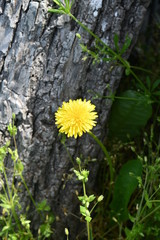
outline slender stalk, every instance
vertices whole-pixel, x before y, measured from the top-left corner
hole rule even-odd
[[[8,192],[9,196],[9,199],[11,207],[11,211],[16,222],[19,229],[20,230],[21,230],[20,223],[19,225],[19,220],[15,211],[15,208],[13,200],[12,193],[10,189],[8,180],[7,175],[5,169],[5,168],[4,166],[3,172],[5,179]]]
[[[68,155],[70,160],[71,160],[73,166],[75,169],[75,165],[71,155],[69,151],[68,152],[68,148],[67,148],[65,143],[62,142],[63,145]]]
[[[101,148],[105,155],[107,159],[109,165],[110,175],[110,181],[113,182],[114,171],[113,170],[112,161],[108,152],[106,148],[102,142],[91,132],[89,132],[90,136],[96,141]]]
[[[125,60],[118,54],[114,51],[107,45],[95,34],[86,26],[82,23],[73,15],[70,12],[66,14],[68,15],[76,22],[85,30],[93,37],[101,44],[105,47],[106,47],[109,53],[111,53],[111,55],[120,61],[124,67],[128,68],[128,66]],[[142,82],[138,77],[132,70],[130,67],[130,72],[143,88],[144,89],[146,89],[145,85]]]
[[[138,103],[139,99],[129,98],[125,97],[113,96],[115,97],[109,96],[101,96],[103,97],[99,97],[102,98],[107,99],[105,98],[110,99],[114,99],[112,100],[117,99],[124,100],[133,101],[137,101]]]
[[[145,195],[145,191],[148,178],[148,171],[146,170],[147,171],[146,174],[145,181],[143,189],[142,197],[140,203],[137,213],[136,218],[134,224],[134,225],[139,221],[140,215],[142,211],[142,206],[144,199]]]
[[[139,223],[141,223],[145,221],[148,217],[152,215],[152,214],[160,209],[160,205],[158,206],[152,211],[139,221]]]
[[[86,221],[87,228],[88,240],[90,240],[90,225],[88,221]],[[84,196],[86,196],[86,192],[85,183],[83,180],[82,184],[83,182],[83,190]]]
[[[20,174],[21,179],[24,185],[31,200],[36,209],[37,209],[37,207],[34,199],[33,198],[31,192],[30,194],[30,190],[29,190],[27,185],[22,174]]]

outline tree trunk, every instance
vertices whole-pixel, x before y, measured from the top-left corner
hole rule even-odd
[[[63,239],[65,227],[70,227],[73,240],[80,222],[68,213],[76,213],[80,211],[75,212],[78,202],[75,190],[81,187],[70,177],[72,164],[69,159],[58,135],[58,131],[55,125],[54,113],[63,102],[72,99],[82,98],[91,99],[92,95],[88,90],[96,90],[100,95],[105,96],[108,94],[107,85],[109,84],[111,90],[115,91],[118,85],[122,75],[123,69],[117,66],[112,66],[112,63],[107,64],[101,63],[93,65],[91,60],[82,61],[83,54],[79,45],[79,40],[75,37],[76,32],[81,34],[84,43],[91,47],[94,39],[68,17],[47,13],[48,8],[53,6],[52,1],[44,0],[39,1],[25,0],[1,0],[0,5],[0,108],[0,141],[4,142],[6,135],[6,127],[11,119],[12,111],[16,114],[16,124],[18,128],[18,147],[21,159],[23,159],[25,166],[24,175],[28,185],[36,201],[47,199],[53,209],[54,214],[60,218],[56,225],[56,233],[59,239]],[[126,0],[122,1],[116,0],[84,0],[80,1],[76,0],[73,6],[72,12],[77,18],[85,24],[105,42],[112,48],[114,35],[117,32],[122,45],[127,34],[132,40],[131,46],[126,52],[125,57],[128,57],[132,48],[135,43],[147,8],[151,0]],[[98,163],[101,158],[100,153],[100,149],[88,134],[84,134],[80,139],[67,139],[67,147],[74,160],[78,156],[83,153],[83,158],[97,158],[97,163],[91,166],[91,177],[90,181],[94,184]],[[107,101],[103,99],[99,99],[91,101],[96,105],[96,110],[99,116],[97,125],[94,129],[94,134],[103,140],[106,135],[107,130],[105,126],[111,105],[111,101]],[[64,209],[68,211],[64,215]]]

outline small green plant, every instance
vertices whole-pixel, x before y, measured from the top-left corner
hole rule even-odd
[[[10,140],[4,146],[0,147],[0,187],[1,185],[0,202],[1,211],[0,220],[0,236],[2,240],[8,239],[11,240],[22,239],[26,240],[37,239],[45,239],[50,237],[53,232],[51,229],[51,225],[54,220],[53,214],[50,213],[50,208],[45,200],[40,203],[36,204],[28,188],[23,175],[23,171],[24,167],[22,162],[19,157],[18,152],[16,141],[17,128],[14,123],[15,121],[15,113],[12,116],[12,122],[8,126],[8,130],[10,135],[13,139],[14,145],[14,151],[11,147]],[[37,238],[33,236],[31,229],[31,221],[27,217],[27,210],[26,212],[22,209],[21,202],[19,194],[21,190],[21,183],[23,183],[26,190],[32,202],[40,216],[42,224],[40,226],[37,234]],[[12,166],[9,170],[5,164],[5,159],[9,160]]]
[[[74,168],[74,172],[77,177],[78,180],[82,182],[83,190],[83,196],[78,196],[78,198],[81,202],[80,208],[80,212],[85,219],[87,226],[87,230],[88,240],[93,240],[92,231],[90,224],[92,219],[91,214],[98,203],[102,201],[103,199],[103,195],[99,196],[96,202],[92,208],[93,209],[89,210],[90,204],[94,201],[96,197],[92,194],[93,195],[88,196],[86,192],[86,182],[88,181],[89,171],[81,168],[81,162],[80,158],[78,158],[76,159],[79,169],[80,170],[75,170]]]

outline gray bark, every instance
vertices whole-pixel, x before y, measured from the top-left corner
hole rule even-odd
[[[37,201],[46,198],[51,205],[56,216],[59,216],[60,220],[57,224],[56,228],[59,239],[63,239],[63,232],[64,227],[70,227],[70,231],[74,235],[77,230],[74,224],[76,219],[71,215],[73,222],[71,222],[69,215],[65,215],[63,210],[74,213],[76,207],[78,202],[74,190],[79,189],[79,185],[69,178],[72,165],[59,139],[57,127],[55,126],[54,113],[63,102],[72,99],[82,98],[91,99],[92,95],[87,90],[95,90],[104,96],[108,94],[106,87],[108,83],[113,92],[117,88],[122,74],[122,68],[102,63],[93,65],[91,60],[82,61],[83,54],[79,45],[79,40],[74,36],[77,32],[81,34],[84,42],[90,46],[92,45],[93,39],[75,23],[65,16],[60,16],[47,13],[49,7],[53,6],[52,1],[44,0],[39,1],[25,0],[1,0],[0,5],[0,124],[0,138],[1,142],[5,141],[6,135],[6,128],[11,118],[12,112],[16,113],[18,132],[18,146],[21,159],[23,159],[25,166],[24,176],[33,195]],[[126,55],[126,59],[129,55],[131,50],[135,43],[147,8],[151,0],[83,0],[74,2],[73,12],[79,20],[85,24],[112,48],[113,46],[113,38],[116,32],[119,36],[122,44],[127,33],[132,40],[132,44]],[[84,158],[90,157],[97,158],[97,162],[101,160],[100,150],[93,140],[86,134],[78,139],[67,139],[67,146],[73,158],[74,159],[82,153]],[[105,138],[107,130],[105,127],[109,111],[111,106],[111,102],[105,100],[99,99],[93,101],[99,116],[97,125],[94,129],[94,133],[101,139]],[[94,181],[98,165],[91,166],[91,182]]]

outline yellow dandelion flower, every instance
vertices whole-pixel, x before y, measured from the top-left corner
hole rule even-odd
[[[86,101],[86,98],[83,102],[80,98],[76,100],[69,100],[69,102],[63,102],[63,103],[62,107],[59,107],[59,108],[55,114],[56,124],[59,129],[59,132],[67,134],[68,137],[73,137],[73,135],[76,139],[78,135],[82,137],[83,132],[88,132],[96,125],[96,121],[95,120],[98,116],[96,112],[94,111],[95,109],[95,105],[91,104],[91,102],[90,101]]]

